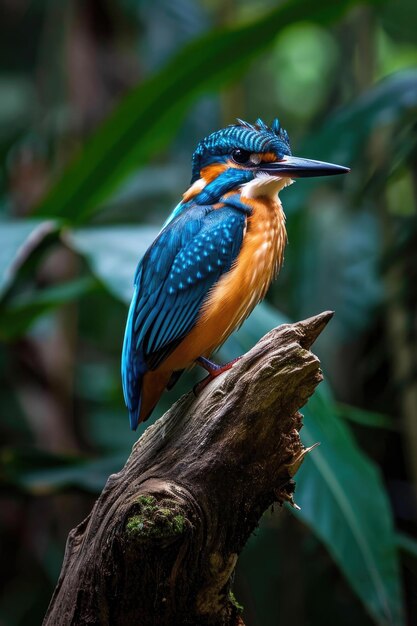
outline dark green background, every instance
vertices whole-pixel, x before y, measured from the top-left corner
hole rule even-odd
[[[239,356],[272,326],[332,308],[337,314],[316,345],[326,379],[305,409],[304,444],[319,443],[297,476],[296,500],[302,510],[294,517],[288,509],[268,511],[241,556],[234,586],[247,626],[403,625],[417,621],[417,355],[417,115],[417,4],[411,0],[355,2],[341,1],[204,0],[5,0],[1,1],[0,46],[0,533],[1,543],[0,626],[40,624],[58,576],[68,531],[86,516],[109,474],[120,469],[138,435],[130,432],[122,398],[119,369],[120,350],[135,265],[189,184],[191,156],[198,139],[240,117],[249,121],[279,117],[290,136],[294,154],[351,166],[350,176],[300,181],[282,192],[289,237],[284,268],[266,300],[221,350],[219,361]],[[155,418],[194,384],[198,371],[186,375],[160,402]]]

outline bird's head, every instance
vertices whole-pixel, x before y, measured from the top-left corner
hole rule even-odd
[[[276,118],[269,128],[262,120],[258,119],[254,125],[238,119],[236,124],[210,134],[199,143],[193,155],[191,187],[184,196],[185,201],[194,197],[201,203],[208,203],[216,201],[225,193],[239,188],[253,181],[251,188],[253,193],[256,188],[258,194],[266,188],[275,193],[293,178],[322,176],[346,173],[350,169],[338,165],[292,156],[287,132],[283,129]]]

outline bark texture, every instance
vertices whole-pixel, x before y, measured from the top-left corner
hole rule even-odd
[[[233,626],[243,623],[231,590],[231,584],[238,555],[266,509],[274,503],[292,499],[293,477],[305,455],[298,433],[303,423],[299,411],[322,378],[319,361],[308,349],[333,315],[327,312],[299,323],[278,327],[267,334],[227,372],[208,385],[197,399],[190,393],[183,397],[138,440],[122,472],[111,476],[88,518],[70,533],[61,574],[43,625],[174,626],[188,625]]]

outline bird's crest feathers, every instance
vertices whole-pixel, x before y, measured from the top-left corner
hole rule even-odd
[[[274,119],[270,127],[269,128],[262,119],[258,118],[254,124],[251,124],[237,117],[237,125],[231,125],[228,127],[241,126],[250,130],[255,131],[265,131],[274,134],[290,148],[288,132],[282,128],[278,118]]]

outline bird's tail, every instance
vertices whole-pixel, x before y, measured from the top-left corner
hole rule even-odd
[[[134,375],[133,372],[129,372],[129,378],[128,385],[123,385],[125,401],[129,414],[130,426],[132,430],[136,430],[139,423],[144,420],[141,419],[142,399],[142,388],[144,375]]]
[[[134,406],[128,406],[131,430],[136,430],[139,424],[147,420],[158,402],[171,377],[171,373],[167,372],[151,371],[147,371],[137,382],[138,393],[134,394],[137,401]]]
[[[170,381],[172,372],[162,372],[158,370],[149,370],[143,354],[137,345],[134,327],[134,318],[136,309],[137,287],[134,292],[128,315],[123,346],[121,367],[123,391],[126,405],[128,409],[131,430],[136,430],[140,423],[148,419],[164,390]]]
[[[133,407],[128,407],[129,415],[130,426],[131,430],[136,431],[138,424],[139,426],[140,420],[141,399],[139,396],[139,400],[137,406]]]
[[[129,311],[125,331],[121,363],[121,368],[123,392],[126,405],[129,412],[130,425],[132,430],[136,430],[140,420],[142,401],[142,390],[143,378],[146,372],[146,365],[142,354],[137,348],[135,344],[134,317],[136,307],[137,287],[135,289]]]

